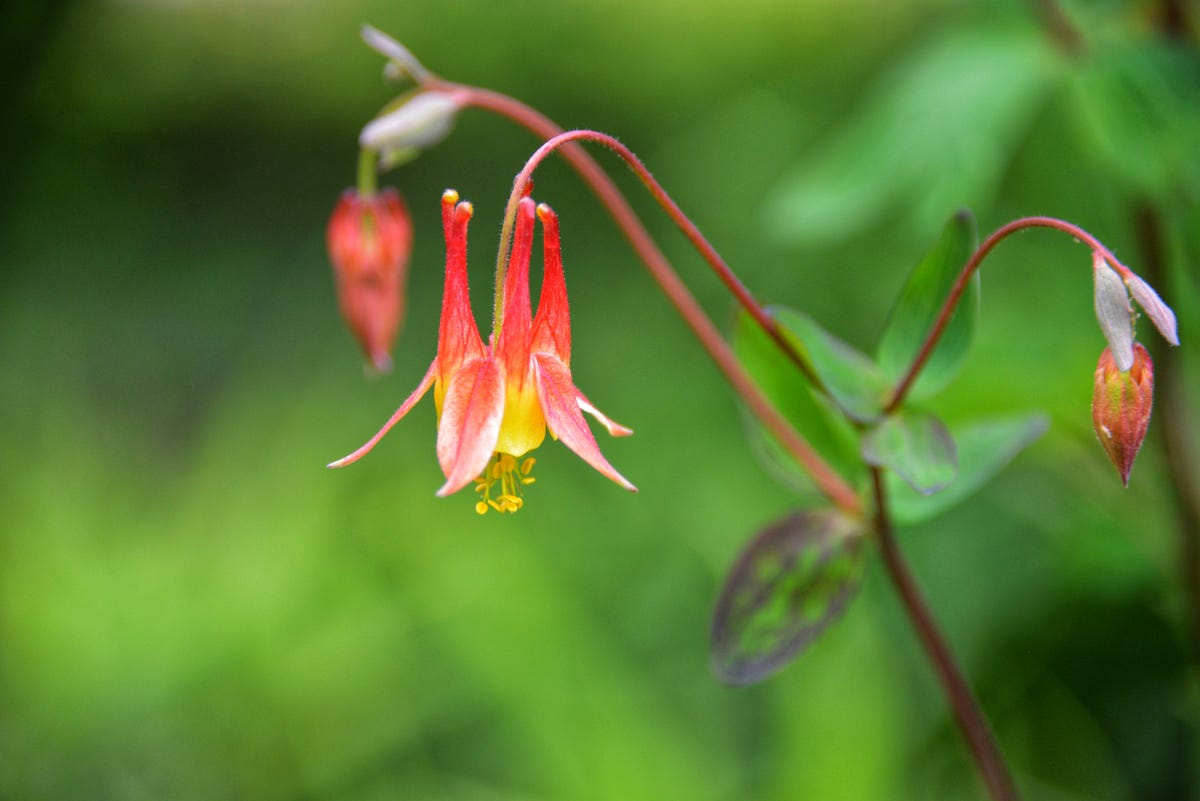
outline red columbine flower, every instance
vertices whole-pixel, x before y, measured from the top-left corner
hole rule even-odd
[[[1092,410],[1095,431],[1110,460],[1118,470],[1126,487],[1137,454],[1145,437],[1152,409],[1154,375],[1152,362],[1145,348],[1139,343],[1132,343],[1132,363],[1128,371],[1122,372],[1114,359],[1111,349],[1107,348],[1102,352],[1095,374],[1095,384]]]
[[[336,277],[340,308],[346,321],[376,370],[385,371],[391,367],[390,351],[404,313],[404,290],[412,239],[412,226],[406,207],[395,189],[388,189],[370,196],[364,196],[351,189],[343,194],[330,219],[327,231],[327,244]]]
[[[535,481],[529,474],[535,459],[521,457],[541,444],[547,429],[596,470],[628,490],[637,491],[603,456],[581,413],[589,412],[615,437],[633,433],[600,413],[575,386],[569,368],[571,345],[568,302],[562,266],[557,217],[547,205],[536,206],[528,196],[519,203],[513,247],[502,290],[501,314],[486,345],[482,341],[470,307],[466,258],[466,230],[473,211],[471,203],[459,202],[457,193],[449,189],[443,196],[443,221],[447,246],[447,266],[437,355],[420,384],[377,434],[358,450],[329,466],[342,467],[362,457],[433,387],[438,418],[437,457],[447,480],[436,495],[446,496],[474,482],[481,497],[475,508],[481,515],[491,508],[504,513],[521,509],[523,487]],[[532,317],[528,276],[535,212],[542,224],[544,235],[544,276],[536,317]]]

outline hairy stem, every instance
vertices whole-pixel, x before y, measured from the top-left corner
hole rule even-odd
[[[618,188],[594,159],[575,140],[598,141],[616,152],[627,162],[738,300],[812,381],[818,385],[816,378],[784,337],[776,324],[697,229],[672,200],[635,155],[614,138],[592,131],[565,132],[541,113],[508,96],[482,89],[437,80],[425,84],[463,92],[467,104],[494,111],[515,121],[548,141],[537,150],[515,181],[502,230],[496,285],[502,285],[515,208],[537,163],[558,148],[598,196],[648,270],[733,387],[754,414],[810,476],[819,490],[844,512],[857,516],[862,514],[862,503],[854,489],[812,448],[805,438],[783,417],[740,364],[730,347],[650,236]],[[502,325],[501,309],[497,308],[497,324]]]
[[[777,323],[753,296],[715,249],[635,157],[638,167],[630,164],[651,193],[692,244],[739,303],[788,356],[816,387],[821,385],[808,364],[783,335]],[[560,147],[561,154],[572,165],[601,201],[648,266],[653,262],[671,269],[668,261],[646,231],[616,185],[595,160],[578,144],[571,142]],[[564,129],[536,110],[507,95],[476,87],[438,80],[426,84],[432,87],[463,92],[468,104],[505,116],[545,140],[564,133]],[[496,280],[502,283],[515,212],[506,214],[501,233]],[[498,318],[502,315],[498,303],[495,312]]]
[[[1022,218],[1008,223],[995,231],[978,247],[965,264],[950,292],[935,322],[912,363],[893,391],[892,396],[884,408],[888,414],[900,406],[938,343],[973,275],[986,257],[1000,242],[1012,234],[1027,228],[1051,228],[1068,234],[1102,255],[1107,262],[1125,278],[1132,272],[1123,264],[1097,239],[1076,225],[1055,218],[1034,216]]]
[[[876,504],[876,532],[888,575],[904,606],[905,610],[954,712],[956,720],[985,785],[994,801],[1018,801],[1020,796],[982,710],[964,677],[935,621],[897,545],[887,505],[881,469],[871,468]]]
[[[755,415],[808,473],[818,488],[841,509],[855,515],[861,514],[861,502],[853,488],[821,457],[774,406],[742,366],[728,344],[667,260],[656,247],[632,210],[626,203],[622,211],[610,209],[618,224],[663,290],[735,390]],[[658,194],[670,201],[634,154],[613,137],[593,131],[568,131],[549,139],[531,157],[515,180],[508,207],[514,210],[538,164],[557,149],[578,140],[592,141],[605,145],[623,158],[647,185],[656,188]]]

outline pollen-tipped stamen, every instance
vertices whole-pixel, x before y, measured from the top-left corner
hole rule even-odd
[[[475,491],[481,494],[481,499],[475,505],[476,512],[481,515],[486,514],[489,508],[501,513],[514,513],[523,507],[522,491],[524,486],[534,483],[536,479],[529,475],[536,461],[532,456],[520,462],[508,453],[495,453],[479,477],[475,479]],[[494,498],[492,491],[495,487],[498,491]]]

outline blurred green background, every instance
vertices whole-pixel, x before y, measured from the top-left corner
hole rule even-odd
[[[1139,220],[1152,220],[1164,242],[1166,275],[1150,279],[1181,316],[1180,377],[1197,399],[1200,132],[1195,30],[1166,45],[1161,3],[1112,1],[1066,5],[1085,42],[1074,50],[1053,38],[1035,3],[746,0],[737,3],[418,0],[404,3],[241,0],[7,3],[0,302],[0,797],[7,799],[622,799],[973,799],[983,795],[947,709],[878,564],[846,617],[797,663],[764,685],[731,691],[709,676],[706,628],[721,580],[743,542],[762,526],[811,499],[772,482],[748,449],[737,402],[579,181],[559,162],[538,171],[538,196],[560,212],[575,325],[575,380],[600,407],[638,433],[600,446],[642,492],[625,495],[556,443],[539,449],[538,481],[519,516],[477,518],[467,493],[439,501],[432,404],[426,402],[357,467],[331,474],[322,465],[361,443],[413,388],[434,353],[442,266],[438,195],[450,185],[477,206],[471,237],[476,308],[486,322],[496,234],[511,179],[538,142],[500,119],[468,110],[447,142],[384,179],[406,194],[416,222],[409,315],[390,376],[370,381],[336,310],[323,239],[328,212],[355,172],[357,130],[391,95],[378,58],[356,38],[363,21],[401,38],[434,72],[516,95],[565,125],[610,131],[635,149],[761,298],[802,308],[846,340],[870,351],[906,274],[956,207],[972,207],[985,233],[1019,214],[1053,214],[1080,223],[1140,270]],[[1179,799],[1196,797],[1199,688],[1188,652],[1175,511],[1155,422],[1126,491],[1090,431],[1091,372],[1104,342],[1093,320],[1088,252],[1060,235],[1032,231],[1002,245],[985,268],[978,347],[961,380],[932,404],[949,421],[1043,408],[1051,431],[969,503],[900,537],[1030,799]],[[606,160],[714,317],[729,320],[730,301],[685,243],[614,162]]]

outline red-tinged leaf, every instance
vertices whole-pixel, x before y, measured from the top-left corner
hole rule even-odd
[[[805,650],[845,609],[861,584],[865,526],[828,509],[797,512],[764,530],[745,548],[727,578],[715,610],[711,635],[711,665],[716,676],[726,683],[741,685],[756,683],[772,675]]]

